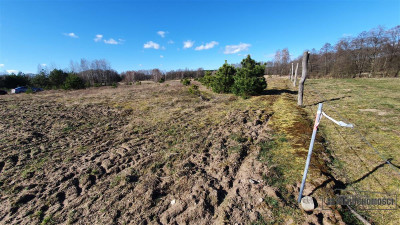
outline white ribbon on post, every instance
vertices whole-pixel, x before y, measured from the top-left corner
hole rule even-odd
[[[322,112],[323,117],[324,116],[336,124],[343,127],[353,128],[355,126],[352,124],[348,124],[342,121],[337,121],[334,119],[330,117],[324,112]]]

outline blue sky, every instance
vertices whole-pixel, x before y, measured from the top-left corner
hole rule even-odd
[[[0,0],[0,71],[18,70],[26,73],[37,72],[38,63],[65,69],[69,67],[70,60],[78,61],[82,58],[92,59],[107,59],[113,68],[119,71],[159,68],[163,70],[191,68],[215,69],[222,65],[225,59],[230,63],[237,63],[248,53],[258,61],[271,60],[276,50],[287,47],[293,57],[297,57],[306,49],[320,49],[324,43],[329,42],[333,44],[346,35],[356,35],[361,32],[382,25],[388,29],[400,24],[400,1],[381,0],[377,1],[242,1],[166,1],[108,1],[102,0],[79,1],[75,0],[63,1],[36,1]]]

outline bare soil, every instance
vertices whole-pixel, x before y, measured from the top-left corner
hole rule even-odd
[[[265,179],[270,173],[270,165],[259,160],[260,143],[269,141],[273,132],[268,123],[274,113],[271,106],[280,95],[260,96],[245,100],[229,95],[215,94],[201,87],[202,97],[190,94],[178,81],[170,81],[164,84],[144,83],[140,85],[96,88],[76,91],[47,91],[36,94],[9,95],[0,97],[0,224],[7,224],[177,224],[210,224],[291,223],[342,223],[340,215],[334,212],[305,213],[292,201],[282,197],[281,190],[268,184]],[[293,184],[289,189],[294,200],[298,187]],[[274,213],[274,208],[284,208],[291,210]]]

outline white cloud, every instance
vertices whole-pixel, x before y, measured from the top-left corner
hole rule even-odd
[[[194,45],[194,41],[188,40],[182,43],[184,44],[183,47],[184,49],[189,48],[190,48]]]
[[[166,36],[164,35],[168,32],[162,31],[158,31],[157,34],[159,35],[163,38]]]
[[[18,70],[7,70],[5,71],[9,74],[13,74],[12,73],[16,74],[20,71]]]
[[[201,45],[196,47],[195,50],[199,51],[200,50],[205,50],[213,48],[217,45],[219,44],[219,43],[215,41],[211,41],[211,42],[204,44],[206,45]]]
[[[4,64],[0,64],[0,67],[4,67],[6,65]]]
[[[111,44],[116,45],[120,43],[112,38],[111,38],[107,40],[104,40],[104,43],[109,44]]]
[[[247,51],[248,49],[251,45],[246,43],[241,43],[238,45],[227,45],[225,48],[224,54],[233,54],[238,53],[242,51]]]
[[[160,58],[164,58],[164,56],[162,55],[160,55]]]
[[[70,32],[72,33],[64,33],[65,36],[68,36],[74,38],[78,38],[78,36],[74,33]]]
[[[143,47],[147,49],[150,48],[159,49],[160,47],[160,45],[152,41],[148,41],[150,42],[145,43]]]
[[[166,43],[170,44],[174,44],[174,41],[172,40],[170,40]]]
[[[103,36],[102,34],[97,34],[94,39],[95,42],[98,42],[102,40]]]
[[[41,65],[41,66],[46,67],[48,65],[44,63],[42,64]]]

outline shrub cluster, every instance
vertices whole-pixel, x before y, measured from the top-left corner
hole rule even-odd
[[[74,89],[81,89],[85,88],[85,84],[83,80],[81,78],[74,74],[69,74],[66,78],[64,82],[63,88],[67,90]]]
[[[247,58],[243,59],[241,63],[241,67],[237,69],[234,66],[230,65],[225,61],[222,67],[221,66],[213,77],[210,73],[206,73],[204,77],[201,80],[202,84],[206,86],[211,88],[214,92],[221,93],[233,93],[238,96],[246,98],[252,95],[256,95],[261,93],[266,89],[267,85],[264,75],[265,66],[260,63],[258,63],[254,60],[248,54]]]
[[[199,96],[200,94],[199,86],[193,84],[190,88],[189,86],[188,92],[191,94]]]
[[[190,85],[191,82],[189,78],[183,78],[185,79],[181,79],[181,81],[180,81],[183,85],[187,86]]]

